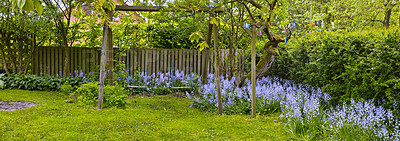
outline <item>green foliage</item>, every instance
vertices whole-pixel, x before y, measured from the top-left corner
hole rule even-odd
[[[192,34],[191,33],[196,29],[193,27],[181,29],[180,29],[173,25],[164,26],[160,25],[156,25],[149,27],[149,29],[154,30],[151,35],[150,44],[151,47],[158,48],[179,49],[189,49],[194,47],[195,46],[188,37]]]
[[[2,77],[6,74],[0,74],[0,89],[4,89],[5,85],[5,83],[2,79]]]
[[[61,86],[60,90],[62,94],[66,95],[70,94],[73,90],[72,86],[67,82],[66,82],[62,85]]]
[[[2,80],[5,82],[5,88],[14,89],[30,90],[51,91],[59,91],[61,87],[64,83],[68,82],[69,85],[75,89],[77,87],[88,82],[87,80],[79,77],[71,77],[63,78],[52,76],[45,76],[39,77],[35,75],[14,74],[11,74],[0,78]]]
[[[333,140],[368,140],[372,141],[373,139],[374,141],[383,140],[376,136],[372,130],[368,129],[364,129],[358,126],[349,124],[345,124],[344,126],[337,131],[336,132],[331,138]]]
[[[282,47],[281,51],[283,52],[277,59],[275,66],[269,73],[289,79],[293,79],[299,82],[309,84],[320,87],[332,96],[332,100],[335,104],[349,101],[351,98],[356,99],[373,99],[377,102],[384,100],[387,108],[393,108],[394,101],[400,101],[400,95],[399,97],[400,88],[399,84],[400,80],[400,67],[399,63],[400,59],[399,44],[400,33],[399,29],[390,29],[386,30],[378,29],[373,30],[361,31],[348,33],[328,32],[321,34],[315,34],[315,36],[307,36],[298,40],[295,40],[287,45]]]
[[[126,104],[125,98],[126,100],[127,96],[127,95],[123,88],[119,86],[105,86],[104,89],[103,99],[104,107],[114,107],[124,108]],[[84,84],[77,89],[75,93],[71,94],[78,99],[76,100],[78,100],[86,104],[91,105],[97,105],[98,100],[99,88],[99,84],[97,83],[89,82],[91,83]]]

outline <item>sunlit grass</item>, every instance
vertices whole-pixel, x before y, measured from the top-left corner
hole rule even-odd
[[[0,101],[29,101],[39,104],[33,108],[14,111],[0,111],[0,140],[37,140],[41,139],[48,140],[287,140],[289,136],[282,128],[278,115],[261,116],[254,119],[247,115],[226,115],[220,116],[189,107],[190,103],[190,99],[164,96],[146,97],[129,97],[127,109],[119,109],[113,108],[100,110],[77,103],[68,103],[68,97],[55,92],[46,92],[15,90],[0,90]]]

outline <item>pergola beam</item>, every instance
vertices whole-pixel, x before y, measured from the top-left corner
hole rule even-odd
[[[211,10],[212,12],[212,8],[201,8],[197,10],[193,10],[186,8],[176,8],[178,9],[169,8],[162,6],[151,6],[153,7],[145,6],[135,6],[121,5],[117,5],[115,9],[117,11],[139,11],[156,12],[161,11],[163,8],[165,11],[174,12],[178,12],[183,10],[181,9],[186,9],[185,13],[186,12],[191,12],[195,11],[202,12],[209,12]],[[221,9],[214,9],[213,11],[216,13],[220,13],[224,11]]]

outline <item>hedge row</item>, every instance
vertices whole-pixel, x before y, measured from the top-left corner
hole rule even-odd
[[[356,100],[361,98],[366,99],[373,99],[378,103],[382,102],[388,108],[394,108],[395,101],[400,102],[400,41],[400,33],[399,29],[370,29],[370,30],[348,33],[326,32],[311,36],[306,36],[297,40],[292,40],[287,45],[283,45],[279,48],[281,55],[276,60],[272,68],[268,73],[274,75],[319,87],[324,91],[331,94],[333,103],[349,102],[352,98]]]

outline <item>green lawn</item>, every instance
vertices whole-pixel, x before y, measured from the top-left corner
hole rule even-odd
[[[16,90],[0,90],[0,101],[29,101],[39,104],[33,108],[14,111],[0,111],[0,140],[37,140],[41,139],[46,140],[288,140],[288,135],[282,128],[279,121],[278,115],[266,116],[260,116],[254,119],[247,115],[242,115],[220,116],[204,112],[197,109],[189,107],[190,100],[182,98],[164,96],[146,97],[132,97],[128,99],[127,109],[109,109],[97,110],[93,107],[89,107],[78,103],[67,103],[68,96],[61,96],[56,92],[47,92]]]

